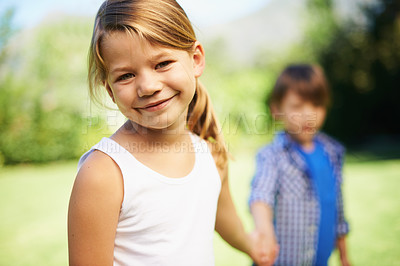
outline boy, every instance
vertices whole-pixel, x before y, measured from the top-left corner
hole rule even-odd
[[[252,187],[249,203],[257,231],[267,237],[270,253],[271,263],[275,260],[275,265],[326,265],[330,255],[335,246],[339,249],[342,265],[349,265],[346,250],[345,236],[349,231],[347,222],[344,217],[341,187],[342,179],[342,167],[344,148],[336,141],[324,134],[318,132],[324,122],[330,99],[329,88],[322,69],[318,66],[306,65],[293,65],[286,68],[278,79],[270,95],[268,103],[274,119],[280,119],[285,131],[277,134],[273,142],[261,149],[257,155],[257,163],[256,172],[252,182]]]

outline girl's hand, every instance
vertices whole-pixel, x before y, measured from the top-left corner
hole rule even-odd
[[[276,241],[275,237],[272,235],[268,237],[264,234],[257,231],[254,231],[249,235],[251,243],[251,250],[249,255],[258,266],[266,266],[273,265],[278,255],[279,251],[279,246]]]

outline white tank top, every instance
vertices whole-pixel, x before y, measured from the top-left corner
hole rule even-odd
[[[108,138],[104,138],[80,158],[78,169],[82,166],[83,162],[93,150],[99,150],[111,157],[118,165],[122,173],[124,186],[124,197],[119,217],[114,246],[114,265],[130,265],[139,266],[159,265],[166,266],[193,265],[203,266],[214,265],[213,240],[218,199],[221,187],[221,180],[213,158],[206,142],[195,135],[191,135],[195,157],[195,163],[193,169],[187,176],[180,178],[171,178],[161,175],[138,161],[130,152],[114,141]]]

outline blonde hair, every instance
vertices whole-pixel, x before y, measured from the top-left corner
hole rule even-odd
[[[101,103],[100,96],[100,89],[107,78],[108,72],[107,67],[101,55],[101,44],[104,37],[113,32],[117,31],[130,33],[134,32],[152,44],[158,45],[169,48],[183,50],[191,54],[196,38],[195,33],[189,20],[185,12],[175,0],[107,0],[101,6],[96,16],[94,28],[89,53],[89,60],[88,79],[90,96],[94,102]],[[187,121],[188,129],[211,143],[218,167],[225,168],[227,164],[227,151],[220,127],[214,111],[207,91],[198,79],[197,81],[195,94],[189,106]]]

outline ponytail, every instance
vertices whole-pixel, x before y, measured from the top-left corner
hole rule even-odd
[[[215,157],[216,165],[221,169],[225,169],[227,165],[228,154],[226,146],[223,137],[221,129],[212,106],[210,98],[207,91],[204,86],[200,81],[197,81],[195,94],[189,106],[187,121],[188,126],[189,130],[200,136],[200,138],[204,139],[210,142],[212,149],[212,153]]]

